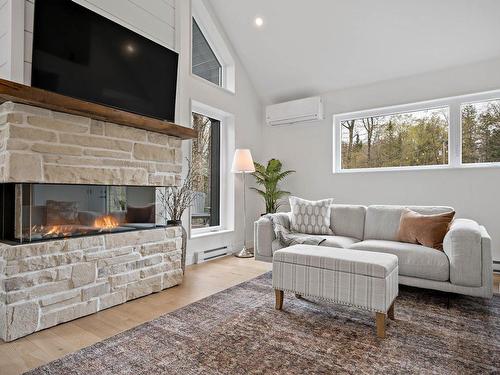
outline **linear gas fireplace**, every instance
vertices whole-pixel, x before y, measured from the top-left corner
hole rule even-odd
[[[148,186],[135,187],[127,186],[79,185],[47,184],[7,183],[0,185],[0,200],[1,206],[0,229],[0,241],[15,244],[74,237],[149,229],[156,228],[155,204],[156,198],[156,188]]]

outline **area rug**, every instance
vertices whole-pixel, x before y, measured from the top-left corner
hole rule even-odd
[[[33,370],[28,374],[114,374],[324,374],[341,373],[362,374],[381,373],[385,374],[418,373],[459,374],[498,373],[500,369],[500,295],[488,300],[453,295],[448,309],[446,293],[402,287],[396,305],[396,320],[388,323],[386,339],[376,338],[373,313],[311,299],[298,299],[292,294],[285,294],[284,310],[274,310],[274,293],[271,286],[271,272],[257,278],[214,295]]]

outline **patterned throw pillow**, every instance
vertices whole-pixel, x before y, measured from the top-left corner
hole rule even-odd
[[[330,227],[331,212],[330,207],[333,203],[333,199],[327,199],[316,201],[309,201],[297,197],[291,196],[289,199],[292,213],[290,226],[292,231],[301,233],[321,235],[333,235],[333,232]]]

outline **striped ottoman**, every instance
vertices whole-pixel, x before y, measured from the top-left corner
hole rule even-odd
[[[398,294],[398,259],[395,255],[373,252],[307,245],[295,245],[275,252],[273,258],[273,266],[272,281],[276,296],[276,309],[282,310],[284,291],[294,292],[298,297],[307,296],[320,298],[334,302],[376,312],[376,320],[377,334],[381,339],[385,337],[386,316],[394,320],[394,301]]]

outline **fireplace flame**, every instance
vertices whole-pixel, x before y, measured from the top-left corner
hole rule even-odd
[[[118,220],[114,217],[110,215],[105,215],[107,216],[102,216],[98,218],[94,221],[94,227],[98,228],[102,231],[103,230],[110,230],[115,228],[119,226],[119,224]]]
[[[49,237],[66,237],[72,235],[75,229],[74,225],[63,225],[41,226],[36,225],[32,227],[31,232],[34,234],[38,234],[42,236],[42,238]]]

